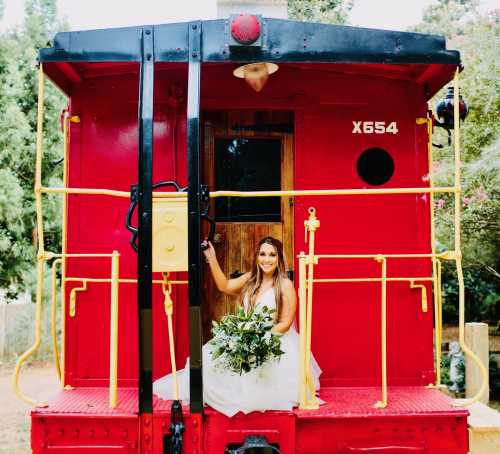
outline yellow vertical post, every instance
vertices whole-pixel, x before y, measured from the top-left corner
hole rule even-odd
[[[51,333],[55,366],[57,374],[63,388],[62,382],[61,369],[59,357],[59,352],[57,338],[57,329],[56,331],[57,323],[56,315],[57,307],[57,266],[62,263],[62,259],[57,259],[52,262],[51,287]]]
[[[381,375],[382,399],[375,404],[375,408],[385,408],[388,402],[387,395],[387,319],[386,321],[387,313],[387,303],[386,299],[387,279],[387,267],[386,258],[383,256],[378,256],[374,259],[381,264]]]
[[[173,399],[175,400],[179,400],[179,389],[177,373],[175,351],[175,347],[173,327],[173,302],[171,297],[172,285],[168,277],[169,273],[164,271],[163,276],[162,289],[164,296],[164,308],[167,318],[169,343],[171,366],[172,373]]]
[[[315,232],[320,226],[320,222],[316,217],[316,212],[315,208],[311,207],[308,209],[309,215],[309,219],[305,221],[306,237],[308,231],[309,235],[308,241],[309,245],[309,252],[307,258],[307,271],[306,324],[306,344],[305,353],[306,381],[309,392],[309,396],[307,404],[307,408],[312,409],[318,408],[319,405],[315,396],[314,384],[312,378],[310,369],[311,353],[312,327],[312,314],[313,294],[314,266],[317,261],[314,255],[315,243]]]
[[[437,260],[435,256],[435,246],[436,242],[435,231],[435,218],[434,193],[430,192],[429,196],[430,210],[430,215],[431,251],[433,255],[432,260],[433,292],[434,309],[435,329],[435,366],[436,370],[435,385],[438,388],[441,384],[441,349],[439,327],[439,321],[441,317],[439,310],[438,297],[439,299],[438,291],[439,293],[437,278]],[[432,117],[428,112],[427,118],[428,144],[429,187],[434,188],[433,179],[433,147],[432,143],[433,137],[433,121]]]
[[[440,260],[436,260],[437,270],[437,309],[438,315],[436,329],[437,333],[436,338],[436,354],[439,359],[438,368],[437,366],[436,373],[438,374],[438,378],[436,381],[436,386],[441,387],[441,370],[441,366],[440,362],[442,354],[441,348],[442,342],[442,265]]]
[[[462,265],[461,240],[461,229],[460,225],[461,219],[461,171],[460,148],[460,126],[459,103],[459,81],[458,79],[459,71],[457,68],[453,82],[454,88],[454,153],[455,169],[454,182],[455,190],[454,206],[455,242],[455,258],[458,282],[459,286],[459,342],[463,352],[471,358],[478,366],[483,379],[482,385],[476,395],[469,399],[461,400],[456,401],[455,405],[470,404],[478,401],[486,391],[488,382],[487,380],[488,372],[485,366],[477,355],[465,345],[465,289]]]
[[[65,383],[65,358],[66,326],[65,320],[66,316],[66,259],[63,255],[61,269],[61,362],[60,371],[61,385],[64,389]],[[68,162],[68,129],[69,115],[67,111],[64,113],[63,132],[63,187],[67,188],[68,184],[67,180]],[[62,254],[66,254],[67,250],[67,194],[63,193],[63,200],[62,239]]]
[[[307,372],[306,353],[305,355],[306,347],[306,256],[302,251],[299,256],[299,319],[300,327],[299,325],[300,337],[300,371],[299,369],[300,377],[300,403],[299,408],[304,410],[307,406],[307,393],[306,389],[307,383],[306,370]]]
[[[117,405],[117,396],[118,352],[118,322],[119,300],[119,259],[120,255],[117,251],[113,251],[111,273],[111,300],[110,323],[110,389],[109,393],[110,404],[109,402],[110,408],[115,408]]]
[[[32,405],[43,406],[47,405],[44,403],[39,403],[23,394],[20,390],[18,381],[21,367],[28,357],[32,355],[38,348],[41,342],[41,326],[43,295],[45,256],[44,247],[42,197],[41,189],[42,185],[43,132],[44,98],[45,79],[42,66],[40,63],[38,78],[38,96],[37,119],[36,154],[35,181],[35,202],[37,221],[37,236],[38,242],[37,265],[36,301],[35,318],[35,339],[33,345],[19,357],[15,367],[12,383],[13,389],[15,393],[19,398]]]

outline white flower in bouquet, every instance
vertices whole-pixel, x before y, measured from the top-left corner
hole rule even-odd
[[[247,314],[242,307],[238,308],[236,315],[225,315],[219,323],[214,321],[212,330],[213,338],[209,343],[212,347],[212,357],[217,367],[230,370],[239,374],[246,373],[261,366],[270,360],[277,359],[282,355],[280,335],[272,333],[274,310],[270,310],[264,306],[261,311],[250,310]]]

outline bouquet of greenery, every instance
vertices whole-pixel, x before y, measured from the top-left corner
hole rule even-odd
[[[258,367],[272,359],[278,359],[282,355],[280,335],[271,332],[273,325],[273,314],[276,310],[270,310],[265,306],[260,311],[251,310],[247,314],[243,308],[239,306],[236,315],[225,315],[219,323],[214,321],[212,330],[213,338],[209,343],[212,347],[212,357],[216,367],[235,372],[239,374],[246,373]]]

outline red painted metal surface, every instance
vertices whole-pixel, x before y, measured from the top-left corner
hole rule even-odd
[[[186,425],[185,452],[219,454],[230,443],[242,443],[247,435],[265,434],[270,442],[278,442],[282,453],[392,453],[465,454],[467,450],[466,413],[451,406],[447,397],[421,386],[433,381],[432,304],[426,314],[421,311],[420,291],[410,289],[407,283],[388,283],[388,349],[389,407],[377,411],[372,406],[380,396],[380,284],[376,283],[315,284],[312,349],[323,370],[321,397],[327,402],[318,411],[270,412],[239,415],[230,419],[208,408],[204,419],[184,408]],[[394,177],[381,187],[428,187],[426,125],[417,125],[415,119],[426,115],[426,100],[423,87],[412,80],[425,70],[415,65],[323,65],[319,68],[304,64],[281,65],[260,94],[232,76],[233,65],[205,65],[202,74],[202,110],[224,109],[289,110],[294,112],[295,189],[370,188],[356,173],[356,160],[365,149],[378,146],[391,154],[395,165]],[[137,285],[120,284],[119,403],[117,410],[108,409],[109,349],[109,283],[89,283],[87,292],[78,292],[75,317],[66,316],[66,382],[78,388],[62,393],[48,408],[33,411],[32,439],[34,452],[139,452],[162,453],[164,438],[169,431],[170,402],[155,400],[153,415],[137,416]],[[138,67],[130,64],[81,65],[83,81],[71,89],[71,114],[80,116],[82,122],[70,124],[69,186],[129,190],[137,181],[137,113]],[[321,223],[317,236],[317,253],[430,253],[429,197],[420,195],[295,198],[294,251],[305,250],[303,224],[309,206],[315,206]],[[120,278],[136,279],[136,256],[129,244],[129,232],[123,227],[129,200],[101,196],[70,195],[68,253],[120,253]],[[154,119],[154,181],[173,179],[186,186],[186,65],[157,65]],[[160,285],[153,286],[154,379],[170,372],[166,319]],[[380,277],[380,264],[366,260],[320,261],[315,276],[349,278]],[[173,299],[177,365],[183,367],[189,351],[186,287],[175,287]],[[110,278],[110,259],[68,259],[67,277]],[[388,259],[388,277],[430,277],[431,268],[429,259]],[[397,122],[398,134],[353,134],[353,121]],[[448,67],[433,68],[444,81],[451,73]],[[79,283],[67,283],[68,294]],[[427,284],[429,304],[432,293]]]
[[[319,453],[380,452],[384,453],[419,452],[434,454],[466,454],[467,441],[466,410],[453,407],[450,398],[436,390],[419,387],[389,387],[389,406],[382,410],[372,408],[379,395],[379,389],[371,387],[341,388],[322,388],[320,396],[325,403],[316,411],[280,411],[256,412],[246,415],[240,413],[231,419],[208,407],[204,415],[189,415],[189,407],[183,407],[186,429],[184,438],[185,452],[213,454],[223,452],[226,446],[242,444],[248,435],[264,435],[269,443],[278,444],[282,453]],[[105,453],[110,449],[126,449],[122,452],[139,452],[139,441],[143,453],[162,454],[164,438],[169,432],[171,402],[155,399],[153,415],[145,414],[139,419],[136,413],[137,390],[120,390],[118,407],[112,410],[107,407],[108,390],[104,388],[82,388],[69,391],[63,391],[44,409],[37,409],[32,414],[33,447],[35,454],[70,446],[78,449],[83,446]]]

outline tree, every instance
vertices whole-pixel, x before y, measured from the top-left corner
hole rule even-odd
[[[353,6],[353,0],[288,0],[288,14],[291,19],[301,21],[317,22],[333,24],[344,24],[347,22],[348,16]]]
[[[57,27],[55,22],[56,14],[56,0],[27,0],[25,10],[25,24],[21,29],[4,33],[0,37],[0,287],[8,289],[12,295],[25,289],[30,283],[35,256],[35,247],[34,240],[36,221],[33,192],[35,152],[37,97],[37,52],[39,47],[45,46]],[[63,95],[53,86],[47,83],[45,100],[43,185],[59,185],[62,172],[61,167],[50,164],[61,156],[61,134],[59,130],[59,116],[65,103]],[[46,246],[52,250],[58,250],[60,241],[59,215],[60,201],[58,197],[44,198],[45,226],[47,234]]]
[[[467,120],[461,125],[462,189],[462,249],[464,257],[464,272],[466,285],[468,316],[474,320],[498,321],[500,297],[500,275],[498,271],[500,263],[500,202],[500,136],[498,127],[500,82],[498,78],[499,66],[497,55],[499,44],[499,16],[493,13],[480,15],[477,10],[477,0],[439,0],[436,4],[430,5],[424,13],[424,21],[413,30],[430,33],[445,34],[448,39],[448,47],[460,50],[464,69],[460,76],[461,94],[468,103],[470,111]],[[442,248],[453,249],[453,196],[441,196],[436,202],[437,239]],[[444,148],[435,150],[435,165],[434,174],[436,185],[453,185],[453,152],[447,145],[443,132],[437,130],[436,141],[445,144]],[[445,269],[444,291],[451,303],[448,315],[453,318],[453,310],[456,306],[457,287],[455,270]],[[433,103],[444,95],[443,90],[437,94]]]

